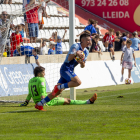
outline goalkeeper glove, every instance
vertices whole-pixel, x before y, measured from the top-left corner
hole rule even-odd
[[[27,106],[28,104],[28,102],[26,101],[22,104],[19,105],[22,106]]]
[[[36,56],[34,56],[37,61],[39,57],[38,56],[37,54]]]

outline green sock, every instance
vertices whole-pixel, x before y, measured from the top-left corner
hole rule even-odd
[[[80,105],[87,104],[87,101],[79,100],[71,100],[70,105]]]

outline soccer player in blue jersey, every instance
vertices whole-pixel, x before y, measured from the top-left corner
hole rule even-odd
[[[72,45],[67,55],[65,60],[60,69],[60,74],[61,76],[59,80],[57,85],[54,88],[53,92],[51,93],[42,100],[35,105],[35,108],[39,110],[43,110],[43,105],[51,100],[60,94],[64,89],[72,87],[76,87],[80,85],[81,85],[81,81],[78,76],[74,73],[74,69],[79,63],[82,69],[83,68],[84,68],[87,57],[89,53],[89,51],[85,48],[91,45],[91,41],[90,34],[82,34],[80,37],[80,42],[82,43],[77,43]],[[93,96],[92,100],[93,104],[97,97],[97,96],[96,92]],[[76,61],[75,58],[77,56],[83,60],[81,61]],[[84,52],[85,56],[84,58],[84,55],[80,52]]]
[[[38,61],[38,55],[36,55],[40,53],[40,48],[38,47],[34,48],[30,46],[21,46],[21,47],[16,49],[13,54],[13,56],[19,56],[26,55],[25,59],[25,63],[27,63],[27,60],[29,64],[30,62],[30,56],[34,56],[35,58],[36,64],[39,65],[40,65]]]

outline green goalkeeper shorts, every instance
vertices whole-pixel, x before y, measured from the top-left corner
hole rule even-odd
[[[48,106],[52,106],[63,105],[65,101],[65,99],[60,97],[57,97],[51,100],[51,101],[47,103]]]

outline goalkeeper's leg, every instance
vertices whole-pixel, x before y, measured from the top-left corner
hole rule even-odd
[[[89,104],[93,104],[97,98],[97,94],[96,93],[88,100],[72,100],[68,98],[57,97],[53,99],[49,102],[46,104],[49,106],[66,105],[80,105]]]

